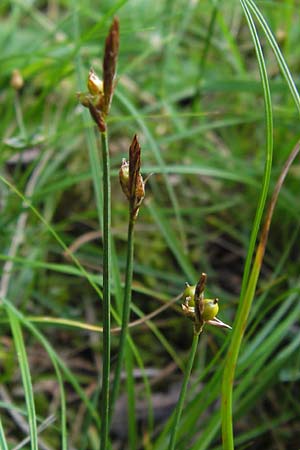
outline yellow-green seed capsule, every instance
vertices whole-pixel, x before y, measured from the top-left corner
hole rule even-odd
[[[87,84],[88,89],[91,95],[102,95],[103,93],[103,84],[102,79],[101,81],[92,69],[91,69],[89,73]]]
[[[14,69],[12,73],[11,80],[10,82],[12,87],[17,91],[23,88],[24,82],[23,78],[19,70],[18,69]]]
[[[188,302],[188,306],[190,307],[194,307],[195,305],[194,299],[195,293],[196,285],[193,285],[191,286],[187,284],[185,289],[183,293],[183,300],[184,302]]]
[[[202,315],[202,318],[204,322],[214,319],[218,313],[219,309],[218,303],[218,299],[216,298],[214,299],[205,299],[203,300],[204,308]]]
[[[122,162],[122,164],[119,173],[119,178],[122,189],[128,200],[130,200],[130,196],[129,179],[129,163],[125,160],[127,159],[123,159]]]

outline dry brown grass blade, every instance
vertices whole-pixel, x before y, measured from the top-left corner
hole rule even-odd
[[[141,318],[129,323],[127,327],[132,328],[142,324],[146,323],[147,321],[152,319],[166,310],[179,300],[182,296],[182,294],[181,294],[176,297],[175,297],[154,311],[146,315]],[[113,333],[118,333],[121,331],[121,327],[115,327],[111,329],[112,334]]]
[[[267,243],[270,227],[271,222],[273,214],[278,198],[281,189],[284,181],[287,175],[291,165],[298,154],[300,150],[300,142],[299,140],[291,152],[284,165],[276,184],[267,212],[265,221],[263,226],[262,231],[255,258],[255,262],[254,265],[261,266],[263,259]]]
[[[86,322],[82,322],[74,320],[47,316],[35,316],[33,317],[29,316],[28,319],[33,322],[41,323],[46,324],[53,324],[65,326],[69,326],[98,333],[103,333],[103,327],[91,324]],[[128,328],[133,328],[143,324],[150,320],[154,318],[169,308],[177,302],[182,296],[181,294],[173,298],[155,310],[139,319],[133,321],[128,324]],[[119,326],[111,328],[111,333],[116,334],[120,333],[122,327]],[[181,314],[181,310],[173,306],[174,309],[178,311],[179,314]]]
[[[114,18],[113,22],[109,31],[109,33],[106,39],[104,52],[103,65],[103,80],[104,100],[103,111],[106,116],[109,111],[114,89],[114,84],[116,72],[117,63],[119,46],[119,22],[117,18]]]

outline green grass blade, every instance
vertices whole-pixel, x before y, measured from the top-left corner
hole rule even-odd
[[[245,15],[254,44],[258,62],[264,96],[266,120],[266,158],[264,175],[262,185],[262,189],[253,226],[245,265],[239,306],[236,318],[234,322],[232,336],[226,359],[222,385],[222,427],[223,445],[224,449],[229,450],[234,449],[232,415],[232,394],[234,379],[235,368],[243,337],[243,327],[249,314],[255,290],[260,268],[254,268],[249,279],[251,264],[255,247],[257,236],[261,222],[267,196],[269,187],[272,163],[273,145],[273,122],[271,98],[267,72],[261,47],[255,25],[245,2],[241,0],[241,4]]]
[[[102,297],[102,293],[95,281],[95,277],[87,272],[75,256],[71,253],[66,245],[53,228],[47,221],[31,203],[29,199],[25,198],[23,194],[11,183],[0,174],[0,180],[12,190],[18,197],[22,199],[35,216],[44,224],[46,228],[73,261],[78,268],[80,272],[88,281],[100,297]],[[96,420],[100,420],[88,399],[86,397],[75,378],[60,359],[59,361],[59,365],[68,378],[72,383],[74,387],[81,397],[85,398],[84,402],[86,403],[88,409]],[[138,351],[131,340],[130,342],[131,348],[134,348],[135,356],[143,373],[144,368],[142,358],[138,356]],[[149,405],[151,402],[149,393],[151,392],[148,381],[146,381],[146,374],[144,378],[146,392],[148,397],[148,401]],[[120,320],[118,315],[114,309],[112,309],[112,313],[119,324]],[[150,422],[152,421],[151,417],[152,413],[150,411]],[[115,281],[119,279],[119,278],[114,277]],[[116,268],[114,264],[113,266],[114,270]],[[113,277],[115,273],[113,272]]]
[[[11,309],[7,309],[7,313],[9,318],[10,324],[12,330],[14,342],[18,358],[20,368],[26,403],[29,427],[31,450],[38,450],[38,439],[37,426],[35,406],[33,390],[28,360],[19,319],[17,317]]]
[[[0,448],[3,450],[8,450],[8,446],[5,436],[2,424],[1,417],[0,419]]]
[[[4,298],[2,300],[6,308],[29,330],[42,345],[47,352],[55,368],[60,369],[64,374],[68,382],[72,385],[74,389],[78,394],[81,399],[94,419],[97,425],[100,426],[100,419],[94,406],[78,383],[76,377],[75,377],[52,347],[48,341],[33,323],[28,319],[21,312],[17,310],[11,302],[8,299]],[[62,409],[62,418],[66,419],[65,395],[62,383],[60,386],[62,395],[61,400],[63,402]],[[58,375],[58,380],[62,379]],[[63,430],[65,426],[64,424]]]
[[[274,53],[280,68],[285,79],[287,83],[292,96],[299,113],[300,113],[300,96],[292,76],[285,60],[273,34],[259,9],[256,5],[253,0],[246,0],[246,3],[252,11],[263,30],[270,45]]]

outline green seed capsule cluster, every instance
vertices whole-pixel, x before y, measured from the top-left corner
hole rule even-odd
[[[203,299],[202,304],[203,302],[203,310],[201,313],[201,317],[204,322],[206,322],[210,320],[213,320],[217,315],[219,310],[218,299],[216,298],[214,299]],[[192,309],[193,308],[195,307],[195,295],[196,285],[191,286],[187,285],[183,293],[183,299],[184,303],[187,307]],[[192,312],[191,310],[189,311]]]

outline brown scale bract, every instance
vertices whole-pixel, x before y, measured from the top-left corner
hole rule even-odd
[[[119,22],[117,18],[114,18],[113,22],[110,28],[109,33],[106,39],[104,52],[103,65],[103,86],[104,96],[103,111],[104,115],[107,115],[109,111],[114,89],[119,46]]]

